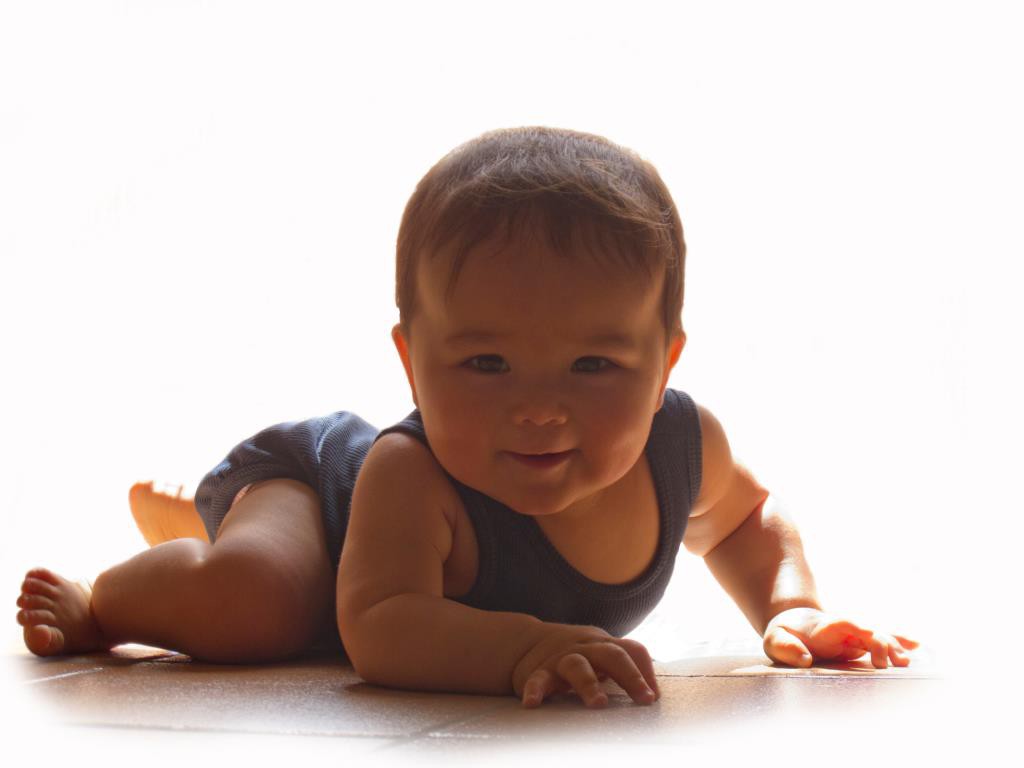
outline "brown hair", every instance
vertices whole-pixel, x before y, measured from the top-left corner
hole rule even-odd
[[[402,328],[407,338],[416,300],[415,278],[418,259],[450,248],[453,257],[448,287],[449,297],[470,250],[486,241],[502,245],[526,241],[544,232],[555,253],[586,251],[595,258],[640,268],[651,278],[664,266],[663,321],[668,335],[680,330],[684,287],[685,246],[681,222],[672,197],[654,167],[635,153],[596,135],[546,127],[527,127],[488,132],[452,150],[429,170],[419,183],[405,208],[397,240],[396,299]]]

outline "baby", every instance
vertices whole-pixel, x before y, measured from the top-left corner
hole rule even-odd
[[[269,427],[239,445],[199,483],[194,502],[206,532],[186,520],[181,531],[149,536],[160,544],[102,573],[89,588],[41,568],[28,572],[18,602],[27,648],[41,656],[96,651],[131,641],[168,648],[207,662],[248,663],[285,659],[326,641],[341,642],[358,675],[370,683],[403,688],[516,696],[533,708],[553,694],[573,691],[588,708],[608,704],[602,680],[612,679],[637,703],[649,704],[660,696],[651,658],[641,643],[623,638],[655,607],[669,581],[680,544],[702,558],[760,635],[766,655],[781,664],[808,668],[815,659],[850,660],[869,653],[874,667],[906,666],[916,641],[873,630],[822,610],[795,526],[751,472],[734,460],[723,428],[712,413],[666,383],[686,344],[682,324],[685,248],[677,207],[655,169],[632,152],[597,136],[546,127],[490,132],[451,151],[423,177],[406,207],[397,241],[397,324],[391,332],[417,408],[408,418],[380,432],[350,412]]]

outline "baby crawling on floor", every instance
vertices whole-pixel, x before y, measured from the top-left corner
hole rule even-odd
[[[285,659],[333,641],[369,683],[418,690],[515,695],[532,708],[554,694],[572,692],[589,708],[607,704],[606,678],[616,682],[636,703],[651,704],[660,695],[650,655],[641,643],[625,638],[661,600],[681,547],[701,557],[759,634],[771,660],[798,667],[870,654],[874,667],[907,666],[916,641],[866,627],[822,609],[794,522],[747,468],[735,460],[716,416],[667,383],[687,341],[682,324],[685,248],[678,209],[654,167],[631,151],[595,135],[546,127],[492,131],[452,150],[423,177],[406,206],[397,241],[396,296],[400,317],[391,334],[405,371],[416,410],[382,431],[347,411],[270,426],[238,444],[199,484],[193,501],[135,486],[131,505],[151,548],[101,573],[89,587],[40,568],[27,573],[18,602],[26,646],[37,655],[83,653],[132,641],[171,649],[211,663],[257,663]]]

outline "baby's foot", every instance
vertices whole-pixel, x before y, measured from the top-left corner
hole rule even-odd
[[[91,611],[91,588],[66,579],[46,569],[32,569],[26,575],[17,604],[22,609],[17,615],[17,622],[23,626],[24,642],[30,651],[39,656],[48,656],[105,650],[111,647],[104,637]]]
[[[208,540],[205,528],[191,498],[183,497],[183,486],[177,486],[172,490],[168,485],[155,491],[153,481],[133,485],[129,493],[129,504],[137,526],[148,544],[152,546],[179,538],[198,538],[202,540]]]

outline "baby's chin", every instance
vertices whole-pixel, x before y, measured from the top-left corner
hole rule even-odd
[[[507,507],[518,514],[529,517],[546,517],[558,514],[566,509],[563,505],[556,506],[531,504],[502,502]]]
[[[560,514],[572,508],[579,509],[596,500],[599,494],[585,492],[580,486],[579,467],[562,468],[564,473],[561,477],[549,478],[532,483],[527,479],[522,487],[517,487],[512,478],[517,475],[504,476],[512,471],[520,471],[499,462],[497,466],[458,466],[454,462],[447,466],[442,463],[449,475],[460,483],[500,503],[514,512],[528,517],[545,517]]]
[[[561,514],[571,509],[582,511],[591,497],[580,499],[575,497],[564,489],[551,489],[546,492],[540,491],[507,492],[503,493],[499,490],[492,494],[485,494],[497,500],[516,513],[529,517],[540,518]]]
[[[565,510],[571,501],[564,498],[564,494],[550,489],[546,492],[532,492],[526,489],[512,489],[484,478],[475,478],[469,475],[464,475],[465,479],[449,471],[454,478],[464,485],[500,503],[512,511],[525,516],[542,517],[557,514]]]

